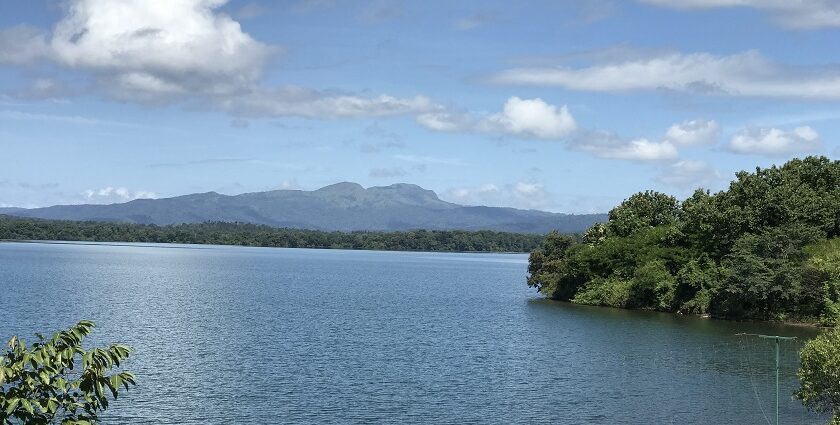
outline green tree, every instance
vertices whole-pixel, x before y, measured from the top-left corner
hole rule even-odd
[[[645,191],[633,195],[609,212],[609,219],[606,225],[609,234],[620,236],[627,236],[643,229],[653,227],[672,224],[676,221],[679,211],[679,202],[673,197],[656,191]]]
[[[666,311],[671,310],[674,302],[675,294],[675,280],[666,267],[664,261],[656,259],[648,262],[641,267],[637,269],[630,284],[630,301],[636,308],[653,308]]]
[[[109,395],[116,400],[122,388],[127,389],[136,382],[133,373],[125,371],[112,372],[129,356],[131,349],[125,345],[115,344],[106,348],[82,349],[82,340],[93,331],[95,324],[89,321],[82,321],[67,330],[57,332],[49,339],[37,333],[38,341],[28,347],[24,341],[12,336],[6,354],[0,358],[0,424],[44,424],[57,423],[73,425],[93,424],[98,422],[98,415],[109,406]]]
[[[708,257],[703,256],[691,260],[679,270],[676,276],[676,283],[674,305],[681,312],[695,314],[709,314],[712,297],[717,289],[723,272]]]
[[[801,358],[798,376],[800,383],[800,387],[794,396],[810,409],[819,412],[829,412],[833,413],[831,424],[840,424],[840,329],[835,329],[829,332],[819,335],[805,345],[800,354]]]
[[[602,223],[597,223],[586,230],[583,236],[583,242],[592,245],[596,245],[602,242],[606,239],[607,233],[607,226]]]
[[[116,241],[125,242],[188,243],[278,247],[370,249],[444,251],[528,252],[539,246],[544,239],[542,235],[483,231],[438,231],[376,232],[363,231],[349,232],[328,232],[298,229],[281,228],[243,223],[216,222],[162,226],[115,223],[58,221],[11,217],[0,215],[0,239],[45,240],[74,240],[111,242]]]
[[[766,319],[782,319],[787,314],[798,312],[802,294],[801,287],[802,264],[808,258],[804,248],[819,238],[819,231],[801,224],[777,228],[769,228],[759,235],[748,234],[737,241],[731,253],[726,258],[724,264],[727,270],[722,286],[713,301],[717,309],[716,314],[728,317]]]
[[[543,286],[551,271],[546,263],[550,261],[554,262],[553,268],[556,268],[558,261],[562,261],[568,251],[575,243],[574,239],[552,230],[543,240],[541,244],[537,249],[533,250],[529,256],[528,279],[528,285],[536,288],[541,291]]]
[[[809,246],[805,250],[810,256],[803,269],[802,276],[802,287],[803,305],[809,308],[805,311],[810,315],[818,317],[821,324],[825,326],[837,326],[840,322],[840,237]]]

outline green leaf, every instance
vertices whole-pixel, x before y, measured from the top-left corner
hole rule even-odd
[[[20,402],[21,406],[29,413],[32,414],[34,413],[34,409],[30,401],[26,399],[21,399]]]
[[[7,403],[8,403],[4,412],[8,415],[10,415],[17,407],[21,399],[17,398],[10,398]]]

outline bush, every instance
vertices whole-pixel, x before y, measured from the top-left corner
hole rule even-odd
[[[835,329],[830,332],[822,334],[807,343],[801,351],[801,360],[798,375],[800,387],[795,396],[809,409],[819,412],[833,412],[833,423],[840,423],[840,330]]]
[[[599,278],[592,281],[583,288],[572,300],[573,303],[591,305],[616,307],[621,308],[627,307],[630,297],[630,292],[631,282],[616,277],[612,277],[608,279]]]
[[[130,355],[131,349],[127,346],[116,344],[106,348],[97,348],[87,351],[81,347],[83,339],[92,332],[95,325],[89,321],[82,321],[70,329],[55,333],[49,340],[37,333],[38,341],[30,346],[16,337],[12,337],[8,344],[8,351],[0,359],[0,424],[45,424],[58,422],[67,425],[84,425],[98,422],[98,414],[109,406],[107,390],[115,400],[122,388],[127,390],[130,385],[135,385],[134,375],[127,371],[109,373]]]

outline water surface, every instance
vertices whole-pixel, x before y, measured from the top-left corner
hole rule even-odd
[[[527,265],[526,255],[421,253],[128,244],[50,244],[0,243],[0,338],[62,328],[86,318],[99,324],[91,343],[123,342],[137,349],[127,367],[137,374],[139,385],[111,406],[105,423],[430,423],[761,424],[772,418],[774,397],[772,343],[755,337],[735,335],[742,332],[799,336],[798,341],[782,343],[782,423],[823,424],[826,418],[807,413],[790,395],[796,387],[797,351],[814,329],[719,321],[662,314],[580,306],[545,300],[524,284]]]

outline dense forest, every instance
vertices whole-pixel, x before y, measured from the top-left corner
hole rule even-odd
[[[424,251],[475,252],[528,252],[539,246],[544,236],[539,235],[483,231],[429,231],[421,230],[401,232],[329,232],[271,227],[263,225],[220,222],[163,226],[97,222],[58,221],[0,216],[0,240],[34,240],[173,243],[234,245],[271,247],[320,248]]]
[[[821,156],[792,160],[781,166],[738,173],[727,190],[712,194],[701,189],[682,202],[666,194],[650,191],[635,194],[610,211],[608,222],[592,226],[579,242],[570,237],[552,232],[530,256],[528,284],[548,297],[583,304],[654,310],[740,319],[793,320],[835,325],[840,319],[840,163]]]

